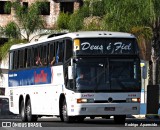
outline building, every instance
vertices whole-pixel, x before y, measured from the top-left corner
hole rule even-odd
[[[46,0],[46,5],[48,9],[47,10],[41,9],[41,14],[39,15],[42,15],[46,21],[47,25],[46,28],[52,28],[54,26],[58,16],[60,13],[61,12],[65,12],[63,13],[69,12],[67,13],[72,13],[79,8],[83,4],[82,0]],[[16,21],[15,14],[14,15],[14,11],[11,7],[11,9],[7,11],[5,11],[5,4],[10,2],[14,0],[3,0],[1,1],[0,2],[0,26],[4,26],[10,21]],[[24,7],[28,8],[31,4],[35,2],[37,0],[19,0]]]
[[[40,14],[43,17],[46,23],[46,29],[51,29],[55,27],[55,24],[60,13],[61,12],[65,12],[63,13],[69,12],[67,13],[72,13],[76,10],[81,6],[83,5],[83,1],[81,0],[44,0],[46,1],[45,8],[43,7],[42,6]],[[1,0],[0,3],[0,26],[3,27],[8,23],[8,22],[13,21],[17,22],[15,15],[14,10],[15,9],[11,8],[6,11],[5,9],[5,5],[13,1],[20,1],[23,6],[27,9],[30,5],[36,1],[38,0]],[[0,41],[0,45],[4,43],[8,39],[4,38],[1,38]]]

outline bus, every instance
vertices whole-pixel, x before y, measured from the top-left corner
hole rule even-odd
[[[93,119],[96,117],[108,118],[113,115],[115,123],[124,123],[127,115],[139,115],[140,109],[141,78],[139,51],[137,41],[134,35],[128,33],[100,31],[85,31],[83,32],[78,32],[68,33],[61,35],[30,43],[14,45],[10,48],[9,55],[9,72],[8,76],[10,97],[9,104],[10,111],[16,114],[20,114],[21,120],[25,122],[37,121],[38,117],[47,116],[56,116],[65,122],[82,122],[87,117]]]

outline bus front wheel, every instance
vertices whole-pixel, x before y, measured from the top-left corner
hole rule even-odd
[[[21,119],[24,123],[25,122],[27,121],[26,108],[25,110],[24,100],[22,100],[20,104],[20,113]]]
[[[30,122],[37,121],[38,117],[36,115],[32,115],[31,105],[30,100],[27,101],[26,112],[28,122]]]
[[[63,101],[62,110],[62,116],[61,120],[67,122],[74,122],[74,117],[68,116],[67,105],[65,100]]]

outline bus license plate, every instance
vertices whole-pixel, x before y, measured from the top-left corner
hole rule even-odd
[[[105,107],[104,110],[107,111],[115,111],[115,107]]]

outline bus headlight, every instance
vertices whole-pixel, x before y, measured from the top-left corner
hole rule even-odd
[[[127,97],[126,102],[135,102],[138,103],[136,102],[140,103],[140,98],[128,98]]]
[[[81,99],[77,99],[77,103],[94,103],[94,99],[89,99],[79,98]]]

